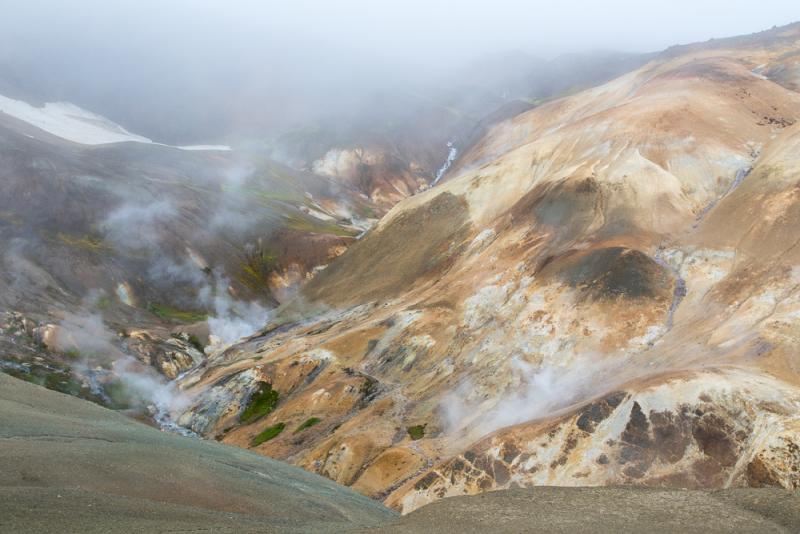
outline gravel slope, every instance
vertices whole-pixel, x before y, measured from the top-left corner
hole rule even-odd
[[[0,373],[0,532],[50,532],[57,524],[61,532],[206,531],[312,532],[345,531],[377,524],[395,516],[383,506],[331,481],[283,463],[228,446],[166,434],[99,406],[14,379]]]
[[[540,487],[532,489],[522,489],[491,492],[474,496],[446,498],[421,508],[390,525],[370,532],[395,533],[493,532],[498,533],[567,533],[580,532],[603,533],[697,533],[708,534],[728,532],[765,533],[797,532],[800,525],[800,492],[777,489],[747,489],[708,491],[663,490],[644,488],[592,488]]]

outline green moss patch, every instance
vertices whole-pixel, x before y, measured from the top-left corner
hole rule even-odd
[[[278,391],[274,390],[269,382],[260,382],[255,392],[251,395],[248,405],[242,412],[240,416],[240,421],[245,424],[251,423],[270,413],[274,408],[278,401],[279,395]]]
[[[266,280],[270,273],[276,268],[278,260],[278,254],[266,247],[260,247],[244,252],[244,261],[242,265],[242,273],[239,278],[241,282],[249,288],[256,291],[264,288],[266,284]]]
[[[364,376],[364,380],[361,384],[359,390],[360,397],[358,405],[361,409],[367,406],[379,395],[380,391],[379,382],[372,377]]]
[[[199,311],[185,310],[177,309],[166,305],[154,303],[148,303],[148,310],[164,320],[173,321],[184,323],[192,323],[206,320],[207,314]]]
[[[301,232],[316,233],[333,235],[341,237],[354,237],[358,232],[345,228],[343,228],[332,222],[308,218],[301,215],[293,214],[286,216],[286,226],[291,229]]]
[[[412,440],[418,440],[423,438],[425,434],[425,429],[426,425],[425,424],[421,425],[416,425],[407,427],[407,432]]]
[[[184,332],[180,332],[171,334],[171,337],[180,341],[184,341],[201,353],[204,353],[205,347],[197,335]]]
[[[0,372],[31,383],[39,385],[48,389],[84,399],[115,409],[125,408],[127,406],[118,406],[114,403],[109,403],[103,398],[95,394],[72,375],[69,369],[57,370],[49,365],[45,366],[33,363],[27,369],[0,366]],[[14,364],[14,360],[9,360]]]
[[[285,423],[281,422],[267,428],[255,436],[251,441],[251,447],[255,447],[261,444],[273,439],[279,435],[285,428]]]
[[[111,306],[112,302],[110,298],[106,295],[102,295],[102,296],[98,298],[95,304],[96,308],[101,311],[108,310]]]
[[[6,211],[0,210],[0,223],[4,223],[11,224],[15,226],[22,226],[24,223],[23,219],[16,214],[10,211]]]
[[[194,334],[188,334],[188,343],[201,353],[204,353],[205,348],[199,338]]]
[[[136,397],[134,393],[128,390],[124,383],[118,380],[113,380],[103,386],[103,391],[111,402],[106,405],[110,408],[118,410],[133,408],[136,403]]]
[[[317,417],[311,417],[301,424],[297,428],[294,432],[296,434],[321,422],[321,419]]]
[[[90,235],[73,235],[62,233],[58,233],[56,237],[58,241],[69,246],[76,247],[91,251],[98,252],[107,249],[103,241],[102,237]]]

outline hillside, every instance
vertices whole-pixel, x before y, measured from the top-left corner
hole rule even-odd
[[[543,105],[492,126],[436,187],[398,203],[372,230],[305,285],[300,297],[284,305],[266,330],[217,355],[178,382],[193,402],[178,420],[196,432],[304,467],[408,512],[439,498],[521,486],[637,485],[700,488],[770,486],[799,487],[800,383],[798,352],[797,197],[800,102],[790,64],[800,46],[800,26],[793,25],[754,35],[668,50],[645,65],[607,83]],[[269,384],[277,400],[256,419],[242,416]],[[288,428],[261,442],[255,435],[275,428]]]
[[[19,532],[50,532],[56,523],[62,532],[200,531],[231,532],[445,532],[457,526],[466,533],[491,529],[500,532],[565,532],[605,525],[607,532],[664,531],[700,532],[696,528],[710,515],[720,518],[714,526],[703,525],[704,532],[725,532],[734,527],[739,532],[788,532],[800,516],[800,495],[782,491],[691,492],[625,489],[596,489],[542,488],[491,493],[484,496],[446,500],[399,519],[391,511],[356,493],[303,470],[232,447],[171,435],[145,426],[109,410],[0,375],[0,440],[4,449],[0,459],[0,530]]]
[[[463,73],[439,88],[434,84],[414,83],[360,97],[358,106],[334,111],[335,119],[305,122],[271,140],[238,136],[236,146],[210,145],[172,146],[133,132],[103,116],[69,102],[40,100],[60,85],[26,78],[25,72],[2,68],[3,90],[14,98],[0,95],[0,242],[3,248],[0,293],[0,369],[20,378],[119,409],[133,409],[167,423],[168,413],[186,404],[170,381],[203,363],[206,357],[261,329],[273,316],[273,308],[292,299],[298,288],[344,251],[396,203],[447,177],[449,167],[493,125],[533,107],[522,87],[503,89],[516,74],[516,66],[502,64],[489,76],[477,81]],[[600,56],[594,69],[557,60],[538,70],[538,62],[526,57],[521,67],[526,76],[546,85],[557,73],[571,90],[617,72],[627,62],[644,61],[628,54],[621,63]],[[133,123],[160,129],[184,111],[144,110]],[[71,89],[84,103],[94,91]]]
[[[399,201],[429,186],[446,175],[455,161],[485,135],[492,125],[530,109],[542,102],[604,82],[645,63],[650,55],[598,52],[562,56],[547,62],[521,53],[489,56],[469,64],[435,84],[418,82],[406,88],[382,91],[365,98],[358,108],[284,132],[271,143],[272,155],[293,167],[334,177],[359,189],[374,203],[387,209]]]
[[[378,504],[332,482],[299,469],[242,450],[200,440],[183,438],[156,430],[99,406],[19,381],[0,373],[0,440],[4,451],[0,458],[0,531],[51,532],[54,524],[63,532],[104,532],[213,530],[217,532],[338,532],[379,524],[391,519],[393,514]]]
[[[64,104],[36,108],[8,98],[0,101],[0,144],[0,368],[13,375],[113,406],[154,402],[145,391],[119,391],[120,367],[145,366],[134,371],[158,387],[204,359],[204,347],[222,347],[260,328],[276,304],[288,298],[302,281],[341,252],[369,225],[375,208],[360,192],[329,178],[293,170],[256,152],[205,147],[177,148],[154,143],[92,113]]]

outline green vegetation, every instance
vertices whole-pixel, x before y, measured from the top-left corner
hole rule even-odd
[[[33,364],[26,370],[0,367],[0,371],[19,379],[44,387],[48,389],[94,401],[98,401],[91,392],[72,376],[70,372],[66,370],[60,371],[52,371],[48,368]]]
[[[267,247],[259,246],[245,251],[245,260],[242,266],[242,274],[239,280],[250,289],[256,291],[263,289],[265,285],[266,278],[275,268],[278,259],[277,254]]]
[[[286,224],[288,228],[302,232],[327,234],[342,237],[354,237],[358,232],[343,228],[333,222],[321,221],[315,219],[307,218],[297,214],[286,215]]]
[[[368,376],[363,376],[364,380],[361,384],[359,389],[360,399],[358,405],[361,409],[367,406],[380,394],[379,382],[375,379]]]
[[[321,422],[321,419],[317,417],[311,417],[304,422],[299,426],[297,428],[294,432],[296,434]]]
[[[46,375],[43,381],[39,380],[39,384],[42,385],[48,389],[59,391],[63,393],[75,396],[79,395],[82,391],[83,388],[81,384],[71,376],[67,374],[52,373]]]
[[[281,422],[267,428],[260,433],[255,436],[251,441],[251,447],[255,447],[276,437],[285,429],[285,423]]]
[[[257,389],[251,396],[247,406],[240,415],[240,421],[245,424],[251,423],[270,413],[274,408],[278,401],[279,395],[278,391],[274,390],[269,382],[260,382]]]
[[[264,205],[272,207],[276,202],[287,203],[299,203],[303,201],[296,193],[284,193],[284,194],[272,192],[266,192],[262,191],[255,194],[261,200]]]
[[[111,299],[106,295],[101,295],[97,300],[95,304],[96,308],[101,311],[107,310],[111,305]]]
[[[294,192],[286,192],[268,191],[251,188],[240,188],[236,191],[251,198],[255,198],[264,206],[271,207],[276,203],[296,203],[302,201],[302,197]]]
[[[188,310],[180,310],[163,304],[149,303],[148,306],[148,310],[164,320],[175,321],[185,323],[192,323],[202,321],[207,318],[207,314],[204,312]]]
[[[424,437],[426,424],[422,424],[424,425],[420,425],[408,426],[407,431],[412,440],[418,440]]]
[[[203,354],[205,347],[198,337],[194,334],[183,332],[178,333],[173,333],[171,336],[175,339],[186,342],[187,343],[197,350]]]
[[[368,205],[369,204],[365,204],[360,207],[360,216],[367,218],[377,218],[378,216],[372,206]]]
[[[90,235],[76,236],[59,232],[57,235],[57,239],[61,242],[68,245],[77,247],[96,252],[107,248],[103,242],[102,238],[100,237]]]
[[[18,365],[14,367],[0,364],[0,372],[54,391],[81,398],[107,407],[114,410],[129,409],[132,405],[133,399],[123,384],[118,381],[105,381],[99,385],[101,392],[94,390],[80,379],[74,376],[68,364],[59,361],[47,359],[44,363],[34,362],[24,363],[20,360],[10,359],[5,362]],[[78,351],[69,351],[65,354],[75,353],[69,357],[77,358]]]
[[[188,343],[198,350],[201,354],[204,352],[205,348],[199,338],[194,334],[188,334]]]
[[[72,360],[76,360],[80,358],[81,354],[79,350],[76,348],[71,348],[63,353],[65,357]]]
[[[110,403],[101,403],[114,410],[128,409],[134,406],[136,402],[134,394],[126,387],[124,383],[118,380],[113,380],[104,384],[103,389],[104,392],[110,401]]]
[[[296,174],[291,174],[286,172],[280,167],[270,163],[267,170],[270,176],[283,183],[280,185],[276,183],[271,184],[273,188],[281,187],[287,191],[297,190],[299,181],[298,180],[299,176]]]
[[[10,211],[0,211],[0,222],[11,224],[15,226],[21,226],[24,222],[19,216],[14,213]]]

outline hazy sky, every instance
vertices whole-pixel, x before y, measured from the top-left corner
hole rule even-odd
[[[528,0],[464,0],[460,1],[422,0],[388,1],[348,0],[326,2],[310,0],[299,0],[274,8],[274,17],[285,21],[288,27],[307,27],[329,38],[362,43],[398,53],[422,54],[440,48],[476,53],[494,49],[519,48],[537,54],[549,55],[595,48],[608,48],[629,51],[654,51],[675,44],[752,32],[800,20],[800,2],[793,0],[678,0],[664,1],[642,0]]]
[[[67,100],[109,116],[140,133],[176,141],[190,135],[203,136],[219,127],[220,119],[278,125],[361,104],[372,91],[411,89],[413,83],[439,87],[467,72],[476,80],[490,75],[486,62],[479,68],[470,62],[505,51],[521,51],[548,59],[564,53],[609,50],[632,52],[659,51],[671,45],[754,32],[800,20],[800,0],[607,0],[601,1],[569,0],[529,1],[517,0],[99,0],[0,0],[0,92],[31,101]]]
[[[323,45],[335,49],[356,49],[367,55],[388,55],[394,58],[437,59],[451,55],[460,57],[513,48],[547,56],[596,48],[630,51],[655,51],[671,45],[752,32],[800,20],[800,0],[683,0],[661,1],[633,0],[562,0],[540,1],[506,0],[390,0],[0,0],[2,11],[0,25],[7,37],[2,41],[27,47],[31,42],[73,44],[103,44],[109,48],[126,47],[155,49],[170,46],[182,51],[195,46],[207,53],[207,44],[215,44],[223,50],[238,46],[266,46],[296,49]]]

